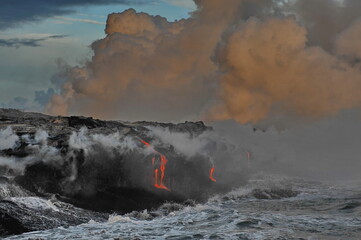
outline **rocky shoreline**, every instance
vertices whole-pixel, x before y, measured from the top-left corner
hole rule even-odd
[[[182,202],[188,199],[199,201],[205,200],[212,193],[217,191],[213,182],[208,179],[208,172],[211,167],[209,160],[201,156],[191,161],[186,161],[183,155],[175,151],[171,145],[162,143],[159,139],[152,138],[149,132],[150,127],[165,129],[171,132],[187,133],[191,136],[196,136],[212,129],[201,122],[188,122],[176,124],[171,123],[106,121],[86,117],[74,116],[67,117],[57,116],[50,116],[39,113],[32,113],[11,109],[0,109],[0,128],[3,132],[2,141],[9,141],[14,138],[14,146],[0,148],[0,156],[1,160],[0,173],[4,183],[13,188],[21,188],[27,198],[34,196],[45,200],[42,204],[49,205],[58,204],[60,210],[48,209],[34,209],[16,201],[24,197],[4,191],[0,204],[0,214],[1,218],[0,235],[18,234],[22,232],[47,229],[62,226],[68,226],[87,222],[92,219],[101,221],[107,219],[107,214],[114,212],[122,214],[145,209],[154,209],[166,202]],[[161,168],[154,163],[154,159],[158,159],[160,152],[169,159],[165,173],[164,182],[172,191],[155,188],[153,181],[153,168]],[[110,148],[95,141],[95,136],[104,139],[111,145],[116,141],[120,148]],[[156,143],[151,153],[139,140]],[[123,142],[130,141],[132,147],[122,146]],[[72,207],[73,211],[63,211]],[[88,144],[79,147],[75,144]],[[7,136],[3,131],[8,131]]]

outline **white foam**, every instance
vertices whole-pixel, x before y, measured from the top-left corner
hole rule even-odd
[[[10,200],[18,204],[21,204],[27,207],[35,210],[50,210],[58,212],[61,211],[50,201],[52,200],[48,200],[37,197],[11,197]]]

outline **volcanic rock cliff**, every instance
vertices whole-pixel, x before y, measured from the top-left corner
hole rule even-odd
[[[0,173],[4,182],[13,187],[21,188],[29,196],[35,196],[47,199],[53,199],[83,209],[77,213],[80,217],[76,220],[63,212],[55,216],[48,216],[46,222],[50,219],[55,219],[53,224],[46,225],[41,217],[33,215],[36,221],[28,221],[24,226],[22,218],[25,214],[31,215],[31,210],[22,208],[19,204],[9,202],[7,197],[15,197],[10,194],[3,194],[0,209],[3,224],[0,229],[3,235],[66,225],[78,224],[95,218],[102,219],[103,215],[93,215],[92,211],[108,213],[115,212],[122,214],[136,210],[153,209],[168,201],[182,202],[188,199],[199,201],[205,200],[212,193],[229,190],[231,186],[218,183],[211,174],[212,162],[206,157],[199,155],[190,161],[182,154],[176,151],[171,144],[166,144],[160,139],[149,133],[151,128],[164,129],[173,133],[187,133],[191,138],[213,129],[200,122],[188,122],[176,124],[168,123],[144,122],[103,121],[88,117],[72,116],[68,117],[56,116],[50,116],[39,113],[32,113],[11,109],[0,109],[0,130],[4,132],[1,141],[14,141],[13,146],[0,145]]]

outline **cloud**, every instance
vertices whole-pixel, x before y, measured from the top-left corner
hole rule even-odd
[[[62,74],[64,80],[59,94],[55,94],[47,106],[48,113],[57,114],[79,114],[111,119],[179,121],[187,119],[198,119],[203,116],[209,120],[225,120],[232,119],[242,123],[257,123],[270,119],[277,119],[281,116],[287,119],[316,119],[334,115],[344,109],[360,109],[361,66],[357,58],[360,54],[358,40],[361,36],[360,26],[356,19],[360,14],[358,1],[344,0],[342,6],[339,1],[296,1],[242,0],[194,0],[197,8],[188,19],[172,22],[162,17],[136,12],[132,9],[109,15],[105,31],[108,36],[93,43],[94,56],[91,61],[81,66],[67,68],[66,72]],[[336,17],[339,22],[334,26],[318,19],[324,14]],[[320,8],[327,4],[327,8]]]
[[[15,97],[11,100],[8,102],[4,103],[0,103],[0,107],[3,108],[11,108],[25,110],[29,108],[29,100],[26,98],[20,96],[16,96],[18,97]]]
[[[104,22],[94,21],[96,20],[84,19],[76,18],[72,18],[56,16],[53,18],[60,20],[71,22],[76,22],[89,23],[94,24],[103,25],[105,24]]]
[[[274,114],[288,114],[303,117],[318,118],[337,114],[341,109],[357,108],[361,107],[361,98],[357,89],[361,89],[361,73],[358,67],[351,66],[325,51],[319,47],[307,47],[307,31],[292,18],[284,19],[270,19],[266,21],[260,21],[256,19],[250,19],[233,31],[217,49],[216,60],[222,72],[220,86],[223,105],[221,108],[216,107],[213,111],[213,118],[220,119],[233,119],[242,123],[252,122],[256,123]]]
[[[335,41],[340,33],[350,26],[352,23],[361,17],[360,11],[361,9],[361,1],[357,0],[315,0],[317,1],[309,0],[289,1],[294,4],[289,5],[289,10],[294,13],[294,14],[302,25],[308,30],[308,40],[310,45],[317,45],[328,51],[332,51],[334,46]]]
[[[57,24],[70,25],[74,23],[65,21],[56,20],[54,21],[53,22],[53,23]]]
[[[33,99],[30,99],[20,96],[15,97],[11,100],[7,102],[0,103],[0,108],[6,108],[19,109],[25,111],[37,111],[35,112],[41,111],[39,112],[44,111],[44,108],[49,101],[53,96],[55,94],[55,90],[52,88],[48,88],[47,90],[43,90],[35,91],[34,95],[35,95]]]
[[[47,91],[42,90],[40,91],[35,91],[35,95],[34,102],[38,103],[41,106],[45,106],[49,101],[55,93],[54,89],[52,88],[48,88]]]
[[[359,39],[360,39],[361,35],[361,21],[359,20],[357,21],[356,21],[339,35],[336,40],[335,43],[337,53],[342,56],[347,58],[351,61],[357,61],[359,62],[361,58],[361,47]]]
[[[48,36],[39,38],[18,38],[0,39],[0,47],[13,47],[18,48],[23,46],[32,47],[40,47],[43,42],[50,39],[59,39],[68,37],[68,35],[52,35]]]
[[[6,29],[19,26],[25,23],[30,22],[37,21],[54,16],[58,16],[75,12],[74,7],[78,6],[97,5],[120,4],[143,4],[147,2],[146,0],[101,0],[103,1],[95,0],[84,0],[62,1],[33,0],[31,1],[23,0],[1,0],[0,17],[0,29]]]

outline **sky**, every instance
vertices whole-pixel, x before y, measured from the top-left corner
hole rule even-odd
[[[149,0],[139,1],[103,0],[99,1],[87,0],[68,1],[20,0],[1,0],[0,6],[0,107],[8,107],[41,111],[49,89],[55,87],[51,80],[59,70],[59,66],[63,64],[74,66],[81,64],[89,60],[93,54],[89,46],[94,41],[105,37],[104,30],[108,13],[121,12],[129,8],[133,8],[138,12],[146,12],[153,15],[161,15],[171,21],[189,17],[189,12],[196,8],[192,0]]]

